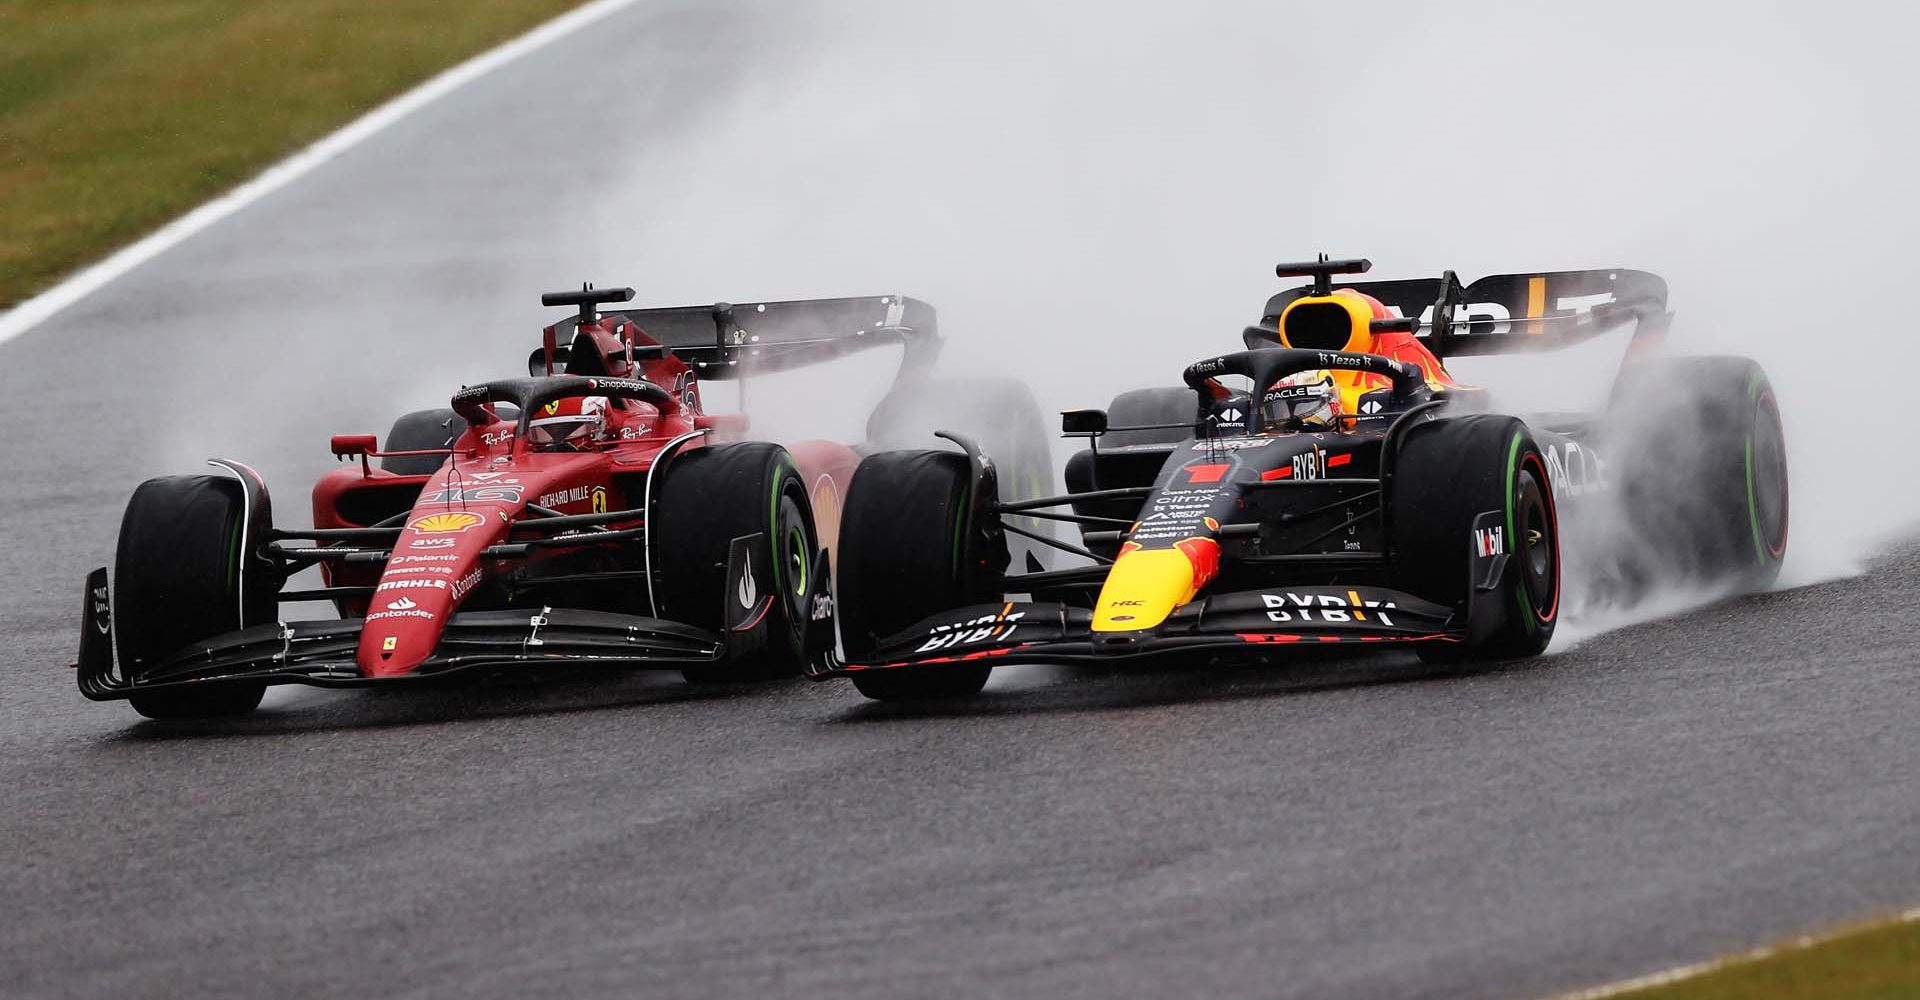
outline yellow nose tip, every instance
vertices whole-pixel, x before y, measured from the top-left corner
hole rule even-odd
[[[1110,570],[1097,602],[1092,626],[1093,632],[1122,632],[1143,630],[1158,626],[1177,608],[1191,600],[1195,592],[1195,567],[1186,554],[1178,549],[1124,551]]]

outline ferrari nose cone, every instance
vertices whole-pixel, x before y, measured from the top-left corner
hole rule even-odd
[[[416,516],[401,534],[370,600],[356,655],[356,662],[367,677],[387,677],[409,673],[432,655],[459,599],[478,581],[481,553],[498,532],[494,521],[504,525],[505,520],[469,510],[439,510]]]
[[[394,676],[410,672],[433,652],[453,603],[446,590],[387,589],[388,580],[384,582],[376,592],[363,628],[356,658],[363,674],[372,677]]]

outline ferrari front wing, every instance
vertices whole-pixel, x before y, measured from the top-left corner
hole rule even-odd
[[[598,665],[628,668],[679,668],[722,660],[733,637],[662,619],[587,610],[555,608],[462,612],[452,615],[432,656],[407,675],[379,678],[365,675],[355,660],[364,620],[355,618],[267,624],[217,635],[180,650],[145,670],[137,679],[126,677],[115,665],[112,640],[112,608],[104,569],[89,576],[79,659],[75,664],[81,693],[94,700],[122,699],[132,694],[217,681],[245,680],[276,684],[294,683],[325,687],[357,687],[417,682],[480,669]]]

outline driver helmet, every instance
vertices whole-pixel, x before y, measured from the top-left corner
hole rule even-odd
[[[528,424],[529,443],[536,449],[583,449],[602,436],[606,425],[606,396],[567,397],[551,402],[537,409]]]
[[[1261,402],[1263,420],[1267,430],[1318,430],[1337,429],[1343,410],[1340,391],[1330,371],[1322,369],[1297,373],[1278,380],[1263,394]]]

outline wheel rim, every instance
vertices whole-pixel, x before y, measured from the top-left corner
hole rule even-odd
[[[804,536],[798,524],[793,524],[788,527],[787,538],[787,564],[789,568],[790,588],[794,594],[804,594],[807,589],[809,567]]]
[[[1784,555],[1787,527],[1788,492],[1784,437],[1777,406],[1769,390],[1759,397],[1753,431],[1747,442],[1748,501],[1757,555],[1762,563],[1780,559]]]
[[[812,531],[798,480],[790,480],[781,492],[774,529],[775,549],[773,555],[782,577],[781,597],[786,607],[788,624],[796,638],[803,633],[811,612],[811,587]]]
[[[1529,455],[1527,466],[1520,472],[1516,493],[1516,526],[1519,534],[1515,540],[1524,586],[1524,599],[1535,618],[1541,622],[1551,621],[1557,611],[1558,559],[1554,517],[1535,470],[1534,456]]]

